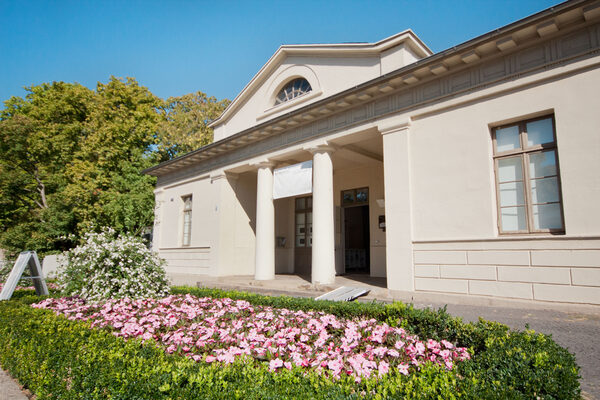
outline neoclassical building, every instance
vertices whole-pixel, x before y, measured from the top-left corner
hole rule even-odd
[[[406,292],[437,292],[554,302],[600,304],[600,1],[571,0],[435,54],[410,30],[371,44],[284,45],[279,48],[217,120],[213,121],[214,143],[145,171],[157,177],[154,247],[167,262],[170,276],[193,285],[201,276],[247,275],[258,280],[274,279],[275,274],[294,273],[310,277],[314,283],[331,284],[336,274],[362,274],[387,278],[388,289]]]

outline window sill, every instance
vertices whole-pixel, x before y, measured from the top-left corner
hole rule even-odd
[[[306,102],[322,94],[321,89],[316,91],[312,91],[302,96],[298,97],[294,99],[271,107],[265,110],[261,115],[257,116],[256,120],[258,121],[268,117],[277,113],[283,110],[285,110],[295,106]]]
[[[573,240],[599,240],[600,236],[596,235],[582,236],[568,236],[564,234],[560,235],[545,234],[525,235],[521,234],[517,235],[505,235],[489,238],[470,238],[448,239],[417,240],[412,241],[413,244],[453,243],[470,242],[502,242],[517,241],[554,240],[564,241]]]

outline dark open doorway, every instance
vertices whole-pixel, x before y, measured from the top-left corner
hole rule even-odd
[[[369,205],[361,205],[363,206],[344,207],[344,236],[345,274],[354,273],[370,273],[370,250]]]

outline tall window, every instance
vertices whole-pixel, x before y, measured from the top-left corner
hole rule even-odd
[[[192,196],[190,195],[182,198],[183,202],[183,223],[182,246],[189,246],[191,241],[191,236],[192,214]]]
[[[282,103],[293,99],[311,91],[312,89],[310,84],[305,78],[299,78],[291,81],[282,88],[278,94],[275,100],[275,106]]]
[[[295,198],[295,226],[296,228],[295,233],[295,247],[312,247],[312,196],[307,197]]]
[[[494,156],[499,216],[499,228],[501,233],[535,233],[540,232],[563,233],[564,228],[555,128],[553,116],[546,116],[495,128],[493,132]]]

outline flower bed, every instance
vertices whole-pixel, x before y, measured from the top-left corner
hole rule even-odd
[[[208,297],[200,298],[188,294],[157,299],[134,300],[124,299],[95,304],[76,297],[43,300],[32,307],[52,310],[73,320],[91,321],[91,327],[109,327],[115,336],[153,340],[163,345],[168,353],[177,353],[205,363],[219,362],[230,364],[239,358],[248,357],[268,364],[271,371],[294,368],[312,369],[337,379],[343,375],[351,375],[358,383],[364,378],[385,375],[392,372],[408,375],[428,361],[451,370],[455,363],[471,358],[464,347],[456,347],[448,341],[422,340],[400,327],[393,327],[372,319],[346,319],[322,312],[255,306],[244,300],[218,299]]]
[[[286,297],[272,297],[233,291],[227,292],[215,289],[176,287],[171,290],[185,300],[187,293],[199,298],[232,299],[228,306],[252,307],[256,315],[272,306],[274,322],[276,311],[286,309],[285,321],[289,322],[291,315],[311,315],[324,326],[321,316],[330,315],[341,324],[346,322],[371,321],[372,331],[355,330],[361,335],[359,350],[365,355],[367,346],[395,349],[403,359],[392,361],[388,353],[382,358],[372,355],[377,368],[370,367],[370,376],[357,374],[350,363],[351,376],[342,368],[338,378],[332,378],[334,370],[322,362],[312,367],[297,366],[290,357],[291,370],[287,370],[283,353],[265,352],[265,356],[235,355],[233,362],[216,360],[219,348],[243,347],[239,344],[219,347],[221,335],[214,333],[212,347],[204,346],[203,353],[195,354],[181,329],[202,322],[202,317],[190,318],[192,308],[171,300],[178,308],[164,327],[156,317],[158,305],[146,317],[141,310],[134,314],[131,303],[132,331],[124,338],[126,320],[118,330],[111,324],[100,327],[100,318],[91,320],[90,315],[103,310],[105,305],[97,305],[95,310],[80,301],[72,310],[63,300],[62,308],[71,310],[67,315],[57,310],[30,307],[41,300],[30,291],[18,291],[11,301],[0,302],[0,364],[40,399],[153,399],[162,400],[185,399],[261,399],[418,399],[580,399],[578,368],[572,354],[555,343],[551,337],[531,331],[514,331],[499,323],[481,320],[476,323],[464,323],[443,310],[418,309],[403,303],[388,304],[320,301]],[[436,357],[437,362],[424,362],[417,366],[408,361],[408,355],[395,348],[400,327],[423,338],[432,338],[438,341],[441,349],[448,350],[443,340],[469,348],[470,359],[454,363],[450,369]],[[388,326],[384,343],[371,343],[370,339],[376,326]],[[325,331],[339,344],[346,333],[328,322]],[[180,342],[171,354],[164,350],[173,344],[154,340],[161,332],[170,334],[169,339]],[[155,330],[151,338],[143,339],[146,330],[139,332],[132,328],[152,325]],[[389,373],[378,374],[382,359],[389,365]],[[316,334],[307,341],[313,348],[320,335]],[[436,352],[426,347],[431,342],[423,342],[425,355]],[[402,363],[409,365],[407,376],[399,368]],[[300,353],[310,361],[314,353]],[[201,355],[199,362],[192,359],[192,355]],[[409,343],[400,337],[406,344],[401,348],[407,351]],[[208,357],[216,357],[212,362],[206,362]],[[417,349],[417,340],[411,343]]]

